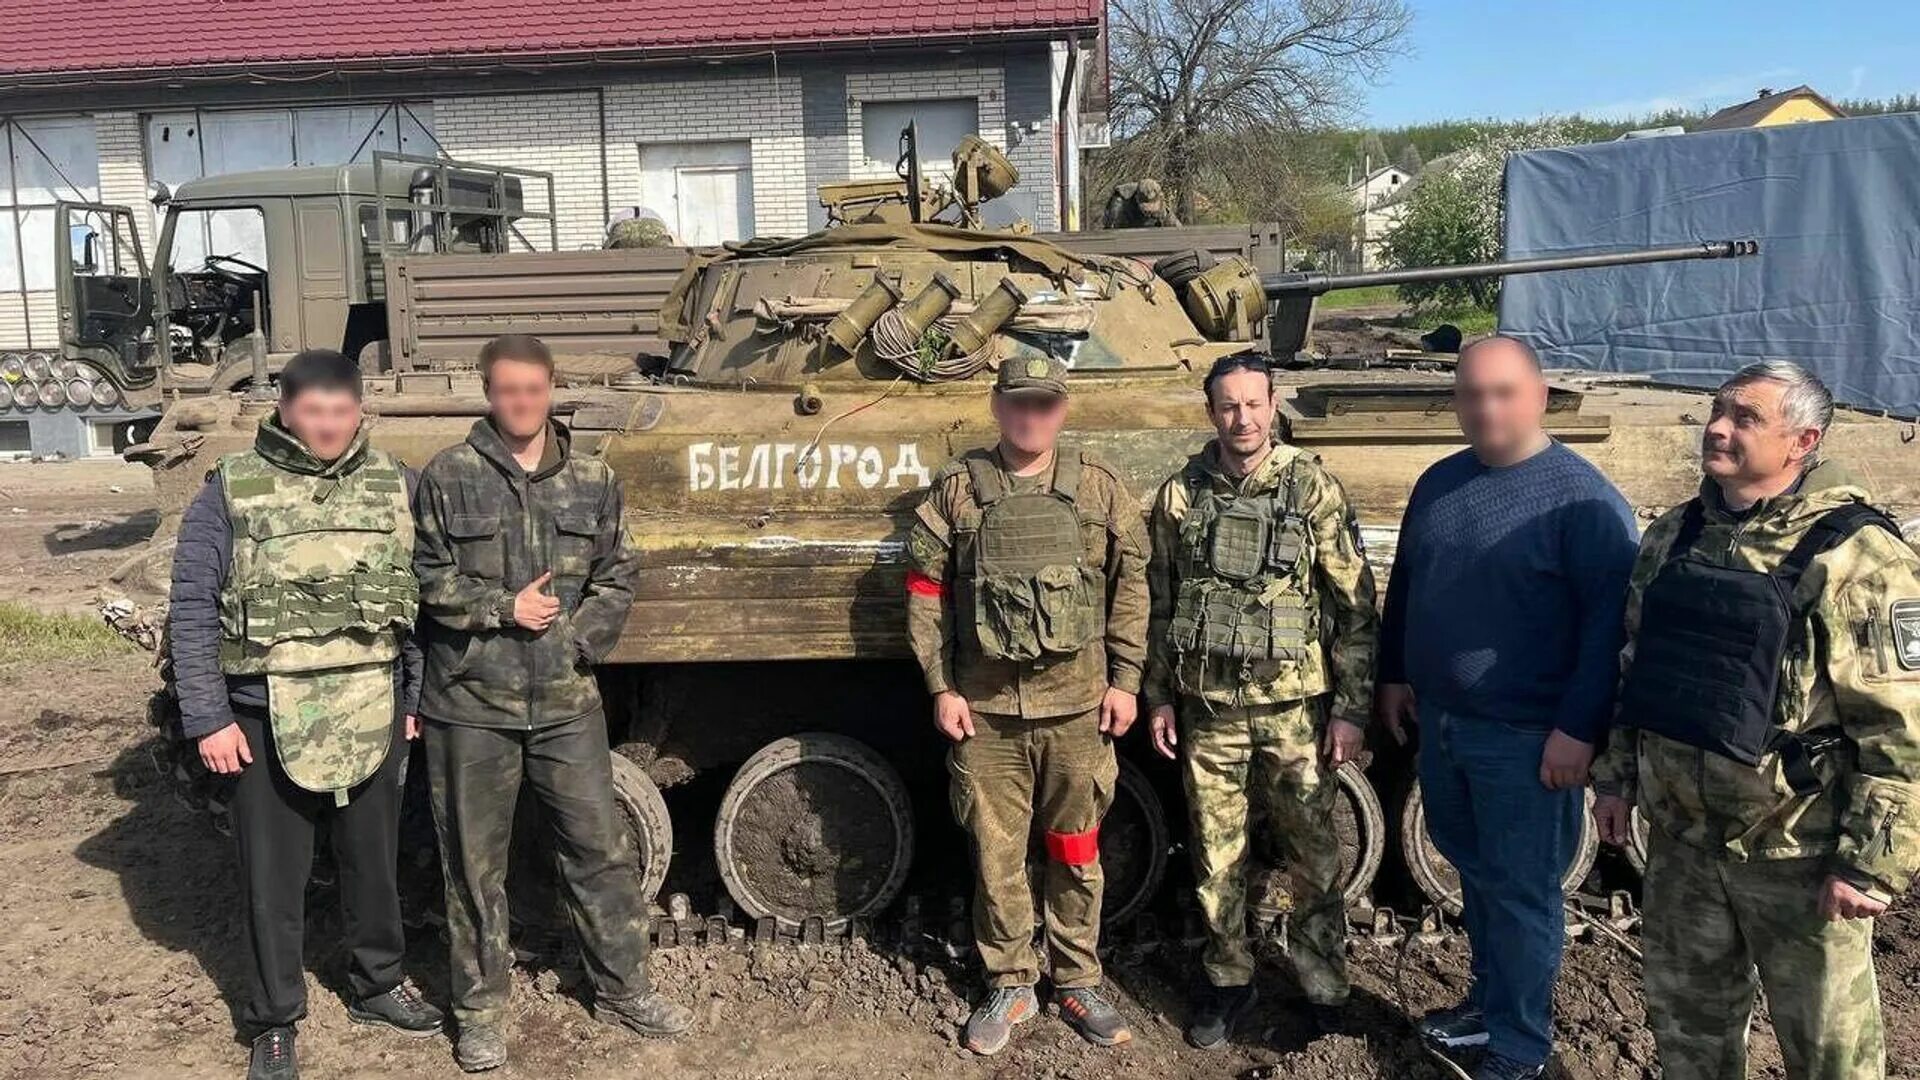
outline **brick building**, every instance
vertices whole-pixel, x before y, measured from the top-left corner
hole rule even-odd
[[[658,214],[685,243],[708,243],[758,234],[801,234],[824,223],[813,190],[827,181],[892,176],[897,133],[909,117],[920,122],[924,165],[938,177],[958,136],[973,131],[1005,150],[1022,175],[1019,188],[991,208],[1003,221],[1022,216],[1043,230],[1077,227],[1079,93],[1105,17],[1102,0],[990,0],[961,4],[861,5],[848,0],[607,0],[571,5],[514,0],[403,0],[353,5],[326,0],[90,0],[84,11],[41,3],[10,14],[0,56],[0,348],[47,348],[56,342],[51,204],[60,200],[145,205],[149,180],[171,184],[228,171],[363,160],[380,148],[552,172],[561,247],[597,246],[610,220],[639,208]],[[151,259],[153,214],[136,215]]]

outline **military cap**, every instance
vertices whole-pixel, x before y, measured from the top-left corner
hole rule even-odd
[[[1008,359],[999,366],[995,386],[995,392],[1010,394],[1042,394],[1061,396],[1068,394],[1067,383],[1068,367],[1057,357],[1029,356]]]

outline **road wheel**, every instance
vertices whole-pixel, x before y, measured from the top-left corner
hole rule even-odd
[[[807,916],[822,916],[830,933],[839,931],[850,917],[872,917],[893,902],[904,885],[912,859],[914,832],[908,792],[896,769],[865,744],[840,735],[805,733],[772,741],[750,757],[737,772],[723,796],[715,827],[715,860],[730,896],[751,918],[773,917],[783,929],[796,931]]]
[[[1367,898],[1381,865],[1386,844],[1386,827],[1383,808],[1373,786],[1356,763],[1348,762],[1334,774],[1340,790],[1334,808],[1333,828],[1339,839],[1343,895],[1348,907]],[[1259,812],[1256,800],[1251,839],[1254,868],[1249,902],[1257,927],[1270,928],[1292,907],[1282,840],[1277,826]]]
[[[1625,848],[1625,854],[1630,864],[1637,873],[1644,875],[1647,865],[1649,838],[1649,822],[1636,805],[1631,811],[1628,842]]]
[[[1402,849],[1410,872],[1423,893],[1449,915],[1458,917],[1464,910],[1458,873],[1433,843],[1427,831],[1421,790],[1416,781],[1409,792],[1403,814]],[[1574,855],[1562,879],[1563,894],[1572,895],[1590,872],[1597,856],[1598,836],[1589,811],[1581,814],[1581,828]],[[1589,790],[1587,800],[1590,808],[1592,796]]]
[[[638,874],[642,901],[650,905],[654,902],[666,878],[673,851],[672,827],[668,809],[657,787],[642,767],[622,754],[614,753],[611,757],[616,803],[638,854]]]
[[[1101,823],[1099,841],[1104,884],[1102,919],[1108,925],[1123,925],[1146,908],[1164,881],[1171,842],[1163,805],[1146,776],[1132,762],[1120,757],[1114,801]]]

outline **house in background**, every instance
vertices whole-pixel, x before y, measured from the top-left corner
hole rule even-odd
[[[1761,88],[1753,99],[1720,110],[1692,128],[1694,132],[1771,126],[1785,124],[1822,121],[1845,118],[1846,114],[1825,97],[1807,86],[1803,85],[1784,91]]]
[[[1392,164],[1378,168],[1356,180],[1350,181],[1347,191],[1356,211],[1354,253],[1358,270],[1379,267],[1381,260],[1381,249],[1385,238],[1398,223],[1405,207],[1404,201],[1398,197],[1415,178],[1413,174]]]
[[[442,0],[387,3],[92,0],[80,8],[44,3],[11,13],[0,41],[0,349],[45,349],[57,343],[52,204],[61,201],[131,204],[148,260],[157,234],[147,188],[245,170],[367,161],[379,149],[550,172],[560,248],[599,247],[610,221],[640,211],[659,216],[681,242],[706,244],[758,235],[799,235],[825,224],[815,191],[824,182],[893,177],[900,128],[916,119],[925,174],[944,179],[956,141],[973,131],[1004,151],[1021,174],[1018,188],[987,206],[993,224],[1025,218],[1041,231],[1078,227],[1081,94],[1101,48],[1104,0],[984,0],[963,4],[861,4],[851,0],[607,0],[561,7],[527,0]],[[233,254],[258,263],[266,255],[262,230],[228,211],[181,234],[182,255]],[[97,450],[76,414],[66,438],[46,433],[50,411],[0,409],[0,455],[32,434],[33,453]]]

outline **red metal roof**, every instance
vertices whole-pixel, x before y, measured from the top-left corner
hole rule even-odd
[[[288,65],[306,67],[451,59],[667,55],[769,47],[901,42],[905,40],[986,38],[1097,27],[1104,0],[642,0],[182,0],[9,0],[0,40],[0,79],[42,73],[53,76],[124,75],[207,67],[269,70]]]

